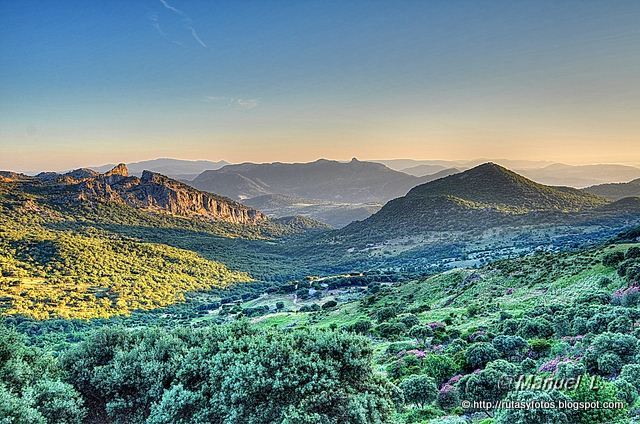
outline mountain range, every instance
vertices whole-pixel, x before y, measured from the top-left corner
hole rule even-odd
[[[195,177],[206,170],[213,170],[218,169],[230,163],[225,161],[191,160],[184,160],[168,158],[159,158],[157,159],[128,163],[127,166],[130,174],[138,176],[141,176],[143,171],[147,170],[165,175],[173,178],[184,179],[191,179]],[[105,173],[117,165],[115,164],[108,164],[89,168],[99,173]]]
[[[234,199],[241,200],[268,194],[280,194],[296,197],[346,203],[374,203],[385,202],[391,199],[405,194],[413,187],[425,181],[425,179],[392,170],[381,164],[359,161],[355,158],[347,163],[322,159],[311,163],[282,163],[258,164],[248,163],[226,166],[217,170],[205,171],[188,184],[198,189],[223,195]]]
[[[578,188],[582,188],[605,183],[615,183],[626,182],[640,177],[640,168],[630,166],[614,164],[605,164],[585,165],[577,166],[557,163],[542,168],[532,169],[520,169],[518,172],[531,179],[544,184],[553,185],[564,185]]]

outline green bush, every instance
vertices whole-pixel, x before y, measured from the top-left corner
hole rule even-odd
[[[416,405],[420,408],[423,408],[435,400],[438,394],[438,390],[434,379],[426,375],[412,375],[402,380],[399,385],[404,395],[404,398],[407,403]]]

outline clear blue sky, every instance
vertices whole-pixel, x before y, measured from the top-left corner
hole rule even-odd
[[[455,159],[490,157],[557,160],[571,163],[640,161],[640,1],[267,1],[209,1],[163,0],[60,1],[0,0],[0,169],[54,169],[165,156],[236,161],[304,161],[324,157]]]

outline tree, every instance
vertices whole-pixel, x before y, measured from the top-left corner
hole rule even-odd
[[[633,384],[638,391],[640,391],[640,364],[629,364],[623,366],[621,370],[620,377],[618,378],[624,379],[629,382]]]
[[[499,353],[490,343],[482,342],[480,343],[476,343],[472,345],[467,350],[465,356],[467,362],[472,368],[476,369],[483,368],[487,363],[500,357]]]
[[[417,405],[419,408],[423,408],[435,400],[437,396],[438,390],[434,380],[430,377],[426,375],[413,375],[402,380],[399,386],[403,393],[406,402],[408,403]]]
[[[500,409],[496,412],[495,419],[495,424],[573,424],[571,413],[564,409],[544,407],[538,408],[508,408]],[[567,401],[570,399],[559,392],[555,391],[548,392],[544,391],[518,391],[509,394],[504,400],[523,403],[532,402],[540,402],[542,405],[556,403],[561,400]]]
[[[156,330],[152,329],[134,330],[108,329],[100,331],[65,355],[64,363],[71,380],[86,398],[100,421],[133,424],[143,423],[164,424],[172,423],[247,422],[258,424],[277,422],[311,422],[382,423],[388,421],[397,403],[397,389],[385,379],[375,375],[371,367],[372,349],[369,340],[351,333],[321,330],[288,332],[255,329],[243,321],[233,325],[196,329]],[[361,417],[370,417],[369,421],[362,421]]]
[[[613,268],[617,267],[619,263],[623,261],[625,257],[625,253],[618,251],[614,251],[616,252],[610,252],[604,255],[602,261],[602,262],[604,266]]]
[[[624,334],[605,332],[594,337],[584,356],[584,361],[588,371],[600,375],[607,376],[618,373],[624,365],[634,362],[637,351],[638,341],[634,336]]]
[[[493,338],[492,344],[503,358],[511,360],[519,360],[526,353],[528,346],[526,340],[519,336],[500,335]]]

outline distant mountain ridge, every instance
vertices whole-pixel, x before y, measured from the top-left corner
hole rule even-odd
[[[279,163],[259,164],[247,163],[235,165],[228,165],[218,170],[206,171],[189,183],[194,187],[202,190],[221,194],[239,200],[270,194],[280,194],[297,197],[348,203],[380,203],[405,194],[413,187],[427,180],[390,169],[380,163],[362,162],[355,159],[347,163],[322,159],[309,163]]]
[[[583,191],[604,197],[610,200],[619,200],[628,197],[640,197],[640,177],[627,183],[614,183],[597,185],[585,188]]]
[[[636,178],[640,178],[640,169],[632,166],[613,164],[605,164],[583,165],[578,166],[556,163],[545,167],[537,169],[521,169],[518,172],[527,177],[541,183],[551,185],[565,185],[578,188],[582,188],[603,183],[612,183],[625,182]]]
[[[157,159],[128,163],[127,166],[131,175],[141,176],[143,171],[147,170],[176,178],[185,178],[189,179],[194,177],[206,170],[213,170],[218,169],[230,163],[223,160],[219,161],[199,160],[186,160],[167,158],[159,158]],[[99,173],[105,173],[117,165],[115,164],[108,164],[94,167],[89,168]]]

